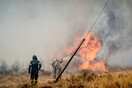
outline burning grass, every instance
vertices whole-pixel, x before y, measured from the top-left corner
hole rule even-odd
[[[85,37],[85,40],[78,51],[76,55],[77,57],[78,55],[81,59],[81,63],[78,68],[80,70],[84,70],[99,71],[108,72],[108,70],[106,66],[105,67],[105,62],[107,58],[105,57],[101,58],[103,57],[99,58],[101,59],[100,61],[96,61],[96,63],[90,63],[93,62],[97,59],[97,55],[101,49],[102,45],[102,41],[100,37],[99,38],[98,34],[92,32],[88,32],[86,31],[82,37],[80,36],[76,36],[75,41],[76,39],[76,43],[74,44],[70,47],[67,47],[63,50],[65,50],[64,53],[63,52],[61,56],[63,56],[61,57],[68,56],[74,53],[74,52],[77,48],[81,40],[82,41]]]

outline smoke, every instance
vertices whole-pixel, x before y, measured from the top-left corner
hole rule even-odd
[[[86,0],[82,1],[78,0],[70,0],[64,1],[56,0],[52,1],[38,0],[24,0],[20,1],[16,0],[11,1],[9,0],[1,0],[0,3],[0,33],[0,59],[4,59],[8,64],[12,64],[17,60],[21,63],[29,64],[29,63],[31,59],[34,54],[37,55],[38,59],[43,59],[44,63],[46,64],[50,64],[57,55],[57,53],[63,51],[63,47],[72,44],[74,39],[75,34],[79,34],[79,35],[83,34],[85,30],[89,27],[87,23],[92,24],[93,20],[96,15],[96,13],[100,11],[100,6],[106,2],[97,1],[93,0]]]
[[[99,31],[99,35],[101,36],[103,43],[102,51],[100,52],[100,56],[105,56],[109,59],[106,60],[111,64],[116,64],[114,63],[124,66],[129,66],[126,64],[130,64],[129,62],[131,61],[132,57],[130,53],[132,53],[131,51],[132,49],[132,34],[131,36],[132,30],[131,24],[132,10],[129,8],[132,8],[131,4],[130,6],[131,0],[119,0],[113,1],[115,0],[110,0],[110,1],[105,11],[105,15],[103,19],[105,20],[101,20],[100,24],[102,24],[102,30]],[[123,61],[126,61],[126,63],[121,62]]]
[[[57,56],[58,52],[62,52],[65,46],[69,46],[73,44],[75,35],[77,34],[82,36],[85,31],[90,29],[91,26],[97,17],[104,5],[105,5],[106,1],[102,0],[60,0],[47,0],[49,1],[43,0],[11,0],[13,1],[7,0],[1,0],[0,3],[0,56],[0,60],[4,59],[8,64],[12,64],[15,62],[14,61],[18,60],[20,64],[24,63],[28,66],[29,63],[31,59],[34,54],[37,55],[38,59],[39,59],[43,60],[44,66],[50,67],[53,60]],[[110,0],[110,2],[103,13],[101,17],[95,26],[93,31],[98,32],[101,37],[103,42],[103,46],[101,51],[98,56],[107,56],[110,60],[113,59],[115,54],[121,57],[119,52],[122,51],[126,51],[130,53],[131,52],[132,36],[132,28],[131,24],[132,16],[131,14],[132,10],[131,0]]]

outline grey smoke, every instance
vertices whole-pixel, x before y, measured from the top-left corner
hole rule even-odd
[[[99,31],[99,35],[101,36],[103,43],[102,51],[100,52],[101,56],[102,54],[108,58],[109,63],[114,63],[115,65],[115,62],[119,64],[125,66],[123,65],[128,66],[128,63],[129,65],[132,58],[131,54],[127,54],[131,52],[132,48],[132,35],[129,33],[132,33],[131,21],[132,15],[132,10],[129,8],[132,8],[129,4],[132,3],[132,1],[130,0],[119,0],[113,1],[115,0],[110,0],[110,2],[105,11],[105,15],[104,17],[108,19],[104,20],[101,20],[106,22],[103,25],[103,30],[101,30]],[[127,64],[123,62],[121,61],[126,61],[127,63]],[[125,57],[123,56],[126,55]]]
[[[0,0],[0,52],[0,59],[4,59],[6,60],[8,64],[12,64],[16,60],[20,61],[20,63],[24,62],[25,64],[29,64],[29,62],[34,54],[38,56],[39,59],[42,58],[46,64],[51,64],[51,63],[56,56],[57,56],[58,52],[62,52],[65,45],[72,45],[74,41],[74,36],[77,34],[82,35],[87,29],[89,24],[91,25],[93,22],[94,17],[96,17],[96,13],[100,12],[101,7],[105,2],[98,1],[94,0],[86,0],[82,1],[78,0],[68,0],[64,1],[56,0],[52,1],[48,0],[49,1],[41,0],[37,0],[39,1],[33,0],[12,0],[14,1],[6,0]]]
[[[56,57],[58,53],[64,51],[64,46],[68,46],[73,45],[74,41],[74,36],[78,33],[81,37],[85,31],[89,29],[100,12],[106,2],[106,0],[47,0],[49,1],[43,0],[0,0],[0,60],[5,59],[8,63],[13,63],[17,60],[21,63],[28,64],[34,54],[38,56],[38,58],[43,60],[44,66],[50,65],[49,68],[55,56]],[[131,51],[132,40],[132,28],[131,24],[132,16],[132,0],[110,0],[110,2],[103,13],[99,20],[95,26],[93,31],[99,33],[99,36],[101,36],[103,42],[103,46],[101,51],[98,56],[102,57],[104,56],[108,57],[113,63],[113,58],[119,58],[120,61],[120,57],[121,57],[119,52],[124,51],[124,56],[127,55],[130,57],[126,60],[130,62],[131,56],[132,55],[128,55],[132,50]],[[127,52],[129,53],[125,53],[125,51]]]

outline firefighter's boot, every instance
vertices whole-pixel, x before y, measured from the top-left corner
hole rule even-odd
[[[35,86],[37,84],[37,80],[35,80]]]
[[[32,78],[31,81],[31,85],[33,85],[34,80]]]

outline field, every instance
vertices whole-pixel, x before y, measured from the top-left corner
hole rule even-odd
[[[39,82],[36,87],[34,87],[32,88],[37,88],[37,87],[40,88],[132,88],[132,71],[121,71],[119,72],[100,73],[89,73],[85,72],[80,74],[68,75],[63,75],[62,79],[60,80],[56,83],[53,82],[54,79],[53,79],[52,75],[47,76],[41,75],[40,76],[38,82]],[[31,88],[30,82],[27,86],[27,82],[29,81],[29,75],[7,75],[3,76],[0,76],[0,88]]]

